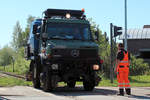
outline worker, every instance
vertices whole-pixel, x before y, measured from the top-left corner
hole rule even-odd
[[[130,55],[128,51],[124,50],[124,46],[123,43],[119,43],[118,48],[118,50],[116,62],[115,71],[117,74],[117,78],[119,90],[119,94],[117,95],[124,96],[124,87],[126,91],[127,96],[128,95],[131,95],[131,89],[129,83],[128,77],[129,73],[130,58]]]

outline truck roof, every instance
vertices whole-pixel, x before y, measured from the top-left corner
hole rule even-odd
[[[72,18],[73,17],[74,17],[78,19],[83,19],[83,17],[85,17],[84,13],[84,9],[82,10],[72,10],[58,9],[46,9],[48,10],[44,11],[45,17],[51,18],[51,17],[55,16],[66,17],[66,14],[70,14]]]

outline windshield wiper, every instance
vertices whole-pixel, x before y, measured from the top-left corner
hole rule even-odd
[[[62,40],[66,39],[66,38],[58,36],[54,36],[47,38],[50,39],[64,39]]]

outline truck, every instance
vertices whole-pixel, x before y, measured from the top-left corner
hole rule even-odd
[[[41,88],[41,86],[44,91],[51,91],[55,90],[58,86],[58,82],[63,82],[67,84],[67,87],[71,88],[75,88],[76,82],[83,82],[83,84],[84,90],[89,91],[93,91],[94,87],[98,85],[101,80],[101,78],[98,74],[98,73],[101,69],[102,65],[100,56],[99,55],[99,45],[95,42],[99,40],[99,35],[98,31],[93,34],[92,33],[90,27],[90,22],[86,19],[86,15],[84,13],[84,9],[80,10],[76,10],[54,9],[48,9],[43,12],[43,18],[39,19],[35,19],[32,23],[30,28],[30,32],[26,47],[25,48],[25,53],[27,60],[31,60],[29,71],[30,75],[32,78],[33,86],[36,88]]]

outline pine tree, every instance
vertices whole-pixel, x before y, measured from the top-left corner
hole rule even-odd
[[[13,48],[16,50],[18,50],[22,45],[23,47],[23,43],[22,40],[23,42],[22,29],[20,25],[19,21],[17,21],[15,26],[14,27],[13,36],[12,37],[13,39],[11,43]]]

